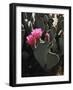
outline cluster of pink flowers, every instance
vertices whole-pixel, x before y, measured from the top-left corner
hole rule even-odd
[[[31,33],[31,34],[26,37],[26,41],[31,47],[36,45],[40,39],[43,33],[43,30],[40,28],[35,28],[37,29],[33,29]],[[45,35],[44,39],[46,40],[44,41],[50,41],[50,36],[46,31]]]
[[[42,35],[43,32],[41,28],[35,28],[37,29],[33,29],[31,33],[31,34],[26,37],[27,41],[26,42],[31,46],[32,46],[36,45],[38,41]]]

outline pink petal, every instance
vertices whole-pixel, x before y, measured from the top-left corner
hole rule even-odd
[[[42,30],[39,28],[35,28],[37,29],[33,29],[31,33],[36,39],[39,39],[42,35]]]
[[[31,35],[30,35],[26,37],[27,41],[26,41],[29,45],[33,46],[35,43],[35,38]]]

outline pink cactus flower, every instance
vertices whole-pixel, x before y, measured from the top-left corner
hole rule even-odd
[[[41,28],[37,28],[32,30],[31,34],[26,37],[27,41],[26,42],[31,46],[35,46],[37,44],[41,37],[43,32]]]
[[[33,36],[34,37],[37,39],[41,39],[40,38],[42,35],[42,29],[40,28],[35,28],[37,29],[33,29],[31,33]]]

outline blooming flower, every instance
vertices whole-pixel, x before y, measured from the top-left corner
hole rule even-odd
[[[35,28],[37,29],[33,29],[31,33],[29,33],[31,34],[26,37],[27,41],[26,41],[30,46],[34,46],[35,47],[36,46],[38,42],[41,38],[44,32],[43,32],[41,28]],[[50,36],[46,31],[44,35],[46,36],[44,36],[45,40],[46,41],[50,41]]]
[[[35,46],[42,35],[42,32],[41,28],[35,28],[37,29],[33,29],[31,33],[31,34],[26,37],[27,41],[26,41],[29,45],[34,46]]]

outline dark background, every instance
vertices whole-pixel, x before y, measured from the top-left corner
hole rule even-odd
[[[32,17],[32,13],[28,13],[22,12],[21,15],[22,21],[21,19],[22,27],[21,25],[22,39],[22,44],[21,42],[22,46],[22,66],[21,64],[22,68],[22,71],[21,76],[24,77],[39,76],[51,76],[59,74],[59,75],[63,75],[64,71],[64,54],[62,49],[63,49],[60,44],[62,43],[59,43],[60,41],[61,36],[57,34],[61,31],[60,30],[64,31],[64,18],[62,14],[57,14],[58,23],[57,24],[54,28],[53,24],[54,20],[53,19],[55,15],[56,14],[52,14],[52,16],[49,15],[51,14],[43,14],[39,13],[41,14],[37,13],[35,15],[35,21],[34,23],[34,18]],[[31,33],[32,29],[33,26],[34,30],[36,28],[42,28],[42,29],[47,31],[50,30],[51,30],[51,39],[52,41],[54,37],[56,40],[57,49],[54,45],[51,49],[51,50],[53,53],[57,53],[59,55],[60,59],[59,63],[58,63],[53,67],[51,69],[45,70],[45,68],[44,70],[45,66],[44,64],[44,68],[40,66],[40,65],[34,56],[33,51],[33,50],[28,44],[27,46],[26,40],[26,36],[27,36]],[[31,24],[29,26],[28,24],[31,20]],[[64,45],[63,46],[64,48]]]

